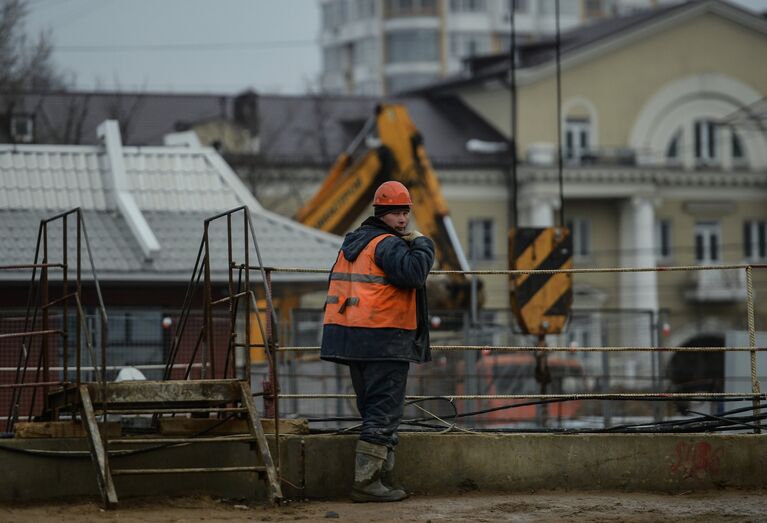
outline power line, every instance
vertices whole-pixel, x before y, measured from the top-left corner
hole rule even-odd
[[[304,39],[302,40],[287,40],[236,42],[176,43],[128,44],[116,44],[94,45],[89,44],[77,45],[59,45],[54,48],[55,52],[87,53],[124,52],[156,52],[160,51],[171,52],[185,52],[205,50],[212,51],[225,51],[241,49],[267,49],[314,46],[320,43],[315,39]]]

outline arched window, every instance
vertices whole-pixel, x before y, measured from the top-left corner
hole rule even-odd
[[[672,164],[680,162],[680,151],[682,135],[682,129],[678,129],[672,137],[667,147],[666,152],[666,158],[668,162]]]
[[[578,165],[595,159],[597,141],[597,114],[595,106],[587,99],[580,97],[575,97],[564,101],[563,108],[562,137],[564,158],[568,163]]]
[[[732,160],[733,167],[744,167],[748,165],[748,159],[743,141],[735,129],[721,127],[716,121],[709,119],[693,119],[692,125],[679,127],[671,136],[665,148],[665,157],[667,165],[678,165],[682,163],[685,144],[690,144],[693,150],[693,158],[696,166],[721,166],[723,161],[723,156],[728,155]],[[684,140],[686,128],[692,135],[691,139]]]
[[[743,168],[762,169],[767,165],[767,137],[757,129],[746,126],[732,125],[739,120],[731,115],[743,114],[740,119],[749,117],[751,105],[764,96],[748,85],[734,78],[718,73],[698,73],[673,81],[660,89],[646,101],[639,112],[630,132],[628,143],[637,154],[637,160],[640,165],[679,164],[690,170],[699,167],[712,167],[719,169]]]

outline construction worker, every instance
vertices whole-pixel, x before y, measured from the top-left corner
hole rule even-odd
[[[347,234],[331,272],[328,295],[326,300],[321,355],[322,359],[348,365],[357,399],[357,406],[363,421],[360,437],[356,447],[354,481],[351,497],[355,501],[400,501],[408,495],[403,489],[392,487],[391,477],[394,466],[394,449],[398,442],[397,429],[403,413],[406,383],[410,363],[431,361],[425,283],[434,260],[435,248],[431,240],[415,230],[407,232],[412,204],[408,189],[397,181],[387,181],[376,190],[374,198],[374,216],[368,217],[359,228]]]

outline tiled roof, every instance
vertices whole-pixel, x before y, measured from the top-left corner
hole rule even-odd
[[[129,194],[160,245],[160,251],[146,260],[130,222],[131,218],[117,204],[107,152],[101,146],[0,146],[0,236],[5,241],[0,253],[0,265],[32,263],[40,220],[75,207],[82,207],[99,279],[108,280],[146,280],[186,281],[190,277],[202,236],[204,220],[212,215],[243,205],[250,209],[263,262],[270,266],[329,268],[336,255],[341,238],[308,228],[263,209],[216,153],[208,148],[153,147],[149,148],[126,147],[122,149]],[[222,280],[226,277],[226,233],[221,220],[212,224],[210,235],[215,279]],[[53,222],[49,232],[49,261],[62,260],[61,222]],[[234,220],[235,258],[242,259],[243,234],[241,222]],[[275,280],[324,281],[325,275],[294,274],[289,276],[275,275]],[[75,219],[68,219],[70,263],[75,263]],[[6,280],[28,279],[28,272],[2,272],[0,277]],[[255,251],[251,244],[251,264],[257,265]]]
[[[83,214],[88,238],[93,247],[94,264],[100,276],[109,273],[118,273],[122,274],[139,273],[142,269],[142,262],[139,249],[124,219],[113,212],[86,210]],[[3,239],[4,247],[0,253],[0,265],[16,265],[33,263],[40,220],[51,216],[57,211],[47,212],[43,209],[10,210],[3,207],[0,211],[0,233]],[[49,230],[48,255],[51,262],[63,262],[62,221],[51,222]],[[68,263],[71,267],[70,278],[74,276],[74,271],[76,256],[76,223],[74,218],[68,218]],[[0,278],[14,280],[29,278],[29,272],[17,272],[0,273]],[[90,280],[90,264],[83,244],[82,257],[83,276]],[[59,280],[60,276],[57,270],[52,270],[50,278]],[[43,254],[41,249],[38,262],[42,262]]]
[[[97,149],[92,147],[51,148],[37,147],[12,148],[0,146],[0,209],[18,209],[61,210],[79,207],[90,210],[105,210],[107,206],[106,192],[103,185],[104,173],[106,167],[104,155]]]

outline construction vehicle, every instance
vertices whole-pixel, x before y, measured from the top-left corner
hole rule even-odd
[[[477,360],[476,367],[482,393],[491,395],[526,394],[532,395],[539,393],[539,363],[533,353],[520,354],[485,354]],[[481,415],[479,419],[487,425],[503,426],[515,422],[530,422],[542,419],[563,420],[577,417],[581,408],[581,400],[560,401],[537,404],[533,401],[497,399],[487,399],[481,409],[495,409]],[[553,394],[571,394],[584,389],[584,372],[580,362],[571,358],[551,357],[547,362],[550,375],[549,392]]]
[[[378,105],[374,116],[369,119],[347,149],[339,155],[328,176],[316,193],[297,213],[296,220],[306,225],[335,234],[344,234],[371,202],[376,188],[385,181],[395,180],[404,184],[409,190],[414,204],[413,214],[419,230],[434,242],[440,269],[467,271],[469,266],[456,233],[437,177],[428,158],[421,136],[404,106],[393,104]],[[471,282],[464,274],[456,273],[444,278],[432,278],[428,289],[432,309],[467,309],[471,301]],[[377,143],[377,148],[362,147],[373,138]]]

